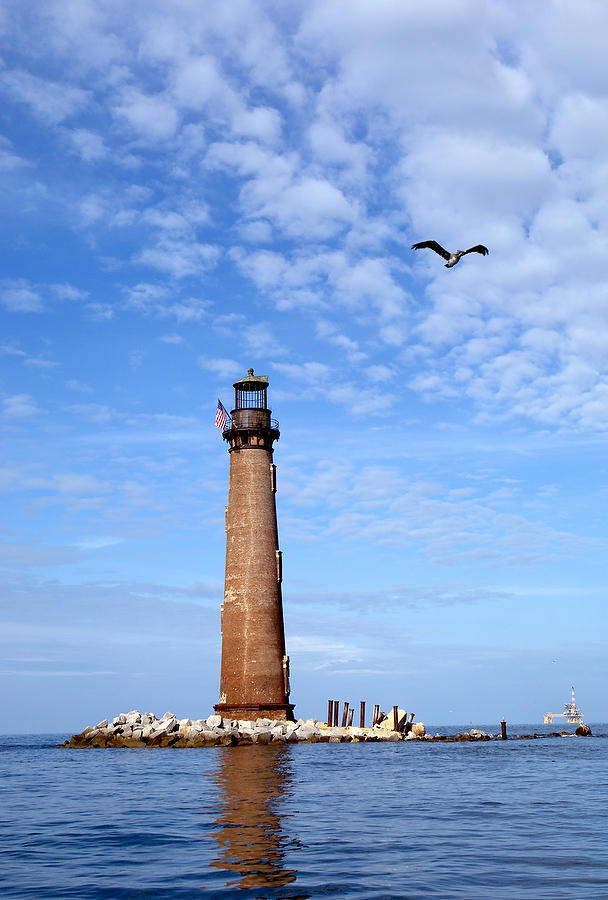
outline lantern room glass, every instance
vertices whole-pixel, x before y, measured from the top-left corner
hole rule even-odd
[[[257,384],[250,387],[243,385],[236,389],[235,394],[235,407],[238,409],[252,408],[261,409],[266,409],[266,387],[259,388]]]

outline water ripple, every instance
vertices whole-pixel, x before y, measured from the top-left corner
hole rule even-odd
[[[10,898],[101,900],[105,898],[267,898],[297,900],[310,897],[385,898],[389,900],[520,898],[534,900],[600,900],[608,895],[608,850],[602,788],[607,784],[608,741],[601,738],[450,744],[276,745],[176,751],[115,750],[83,751],[56,750],[49,737],[0,739],[0,771],[4,808],[0,831],[0,896]]]

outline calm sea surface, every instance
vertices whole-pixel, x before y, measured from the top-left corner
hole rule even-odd
[[[474,744],[338,744],[250,746],[241,748],[60,750],[53,747],[67,735],[0,737],[1,812],[0,817],[0,897],[5,898],[290,898],[323,897],[374,898],[533,898],[537,900],[608,898],[608,726],[592,725],[593,738],[554,738]],[[510,725],[510,733],[547,732],[549,727]],[[444,734],[457,729],[436,728]]]

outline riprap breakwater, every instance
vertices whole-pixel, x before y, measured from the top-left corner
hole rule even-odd
[[[367,728],[330,726],[316,719],[285,721],[258,719],[254,721],[235,721],[214,714],[205,719],[179,719],[169,711],[159,719],[153,714],[134,711],[119,715],[110,722],[106,719],[94,726],[89,726],[59,746],[69,748],[143,748],[174,747],[179,748],[278,743],[336,743],[376,741],[388,742],[409,741],[475,742],[501,739],[501,733],[489,734],[473,728],[466,732],[451,735],[427,734],[423,723],[415,722],[407,733],[392,729],[387,721]],[[510,739],[539,738],[537,734],[514,736]]]

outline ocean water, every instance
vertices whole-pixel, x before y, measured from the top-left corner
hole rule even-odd
[[[466,744],[433,743],[277,745],[195,749],[67,750],[54,748],[66,735],[0,737],[1,812],[0,817],[0,897],[5,898],[243,898],[457,898],[516,898],[590,900],[608,899],[608,726],[591,725],[594,736]],[[510,734],[550,731],[545,726],[510,726]]]

